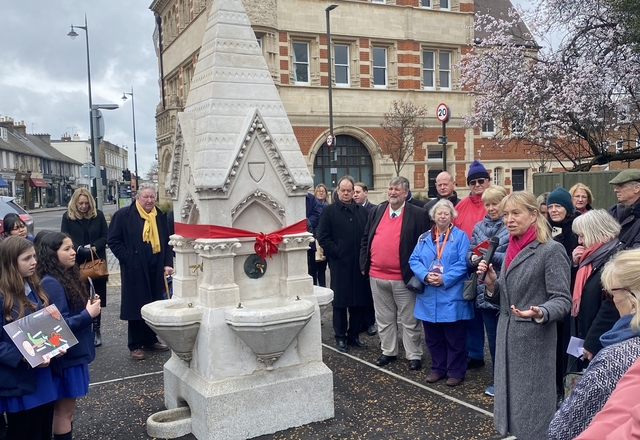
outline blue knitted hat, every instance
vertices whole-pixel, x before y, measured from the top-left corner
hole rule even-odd
[[[554,190],[548,195],[546,204],[548,206],[552,204],[558,204],[565,208],[568,214],[572,213],[574,210],[574,208],[571,195],[567,190],[561,187],[559,187]]]
[[[467,179],[467,185],[471,181],[476,179],[481,178],[489,179],[489,175],[486,169],[482,163],[475,159],[470,165],[468,174]]]

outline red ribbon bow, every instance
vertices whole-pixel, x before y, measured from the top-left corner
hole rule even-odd
[[[275,233],[265,234],[261,232],[256,236],[256,242],[254,245],[254,249],[257,255],[264,261],[266,257],[272,258],[272,254],[278,253],[278,245],[283,239],[282,235]]]

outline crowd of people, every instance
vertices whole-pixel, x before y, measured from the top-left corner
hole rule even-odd
[[[317,239],[307,255],[309,274],[316,285],[325,286],[328,265],[333,296],[333,328],[338,351],[369,348],[361,333],[380,337],[380,354],[375,362],[380,368],[398,360],[400,338],[409,371],[423,369],[423,341],[432,359],[424,381],[455,387],[463,384],[468,370],[485,367],[485,338],[489,348],[493,381],[487,384],[486,394],[494,397],[494,426],[503,435],[511,434],[520,439],[604,438],[612,431],[626,433],[639,429],[640,407],[634,399],[640,373],[640,248],[640,197],[640,170],[626,169],[610,181],[619,202],[608,210],[592,209],[593,193],[582,183],[538,196],[525,191],[511,192],[492,183],[484,164],[474,160],[467,175],[468,195],[460,197],[453,176],[445,171],[436,177],[437,198],[426,202],[412,197],[408,179],[396,176],[388,183],[386,200],[377,206],[368,200],[368,186],[347,176],[340,178],[333,196],[322,183],[306,196],[308,229]],[[79,343],[31,369],[5,330],[0,336],[0,412],[6,416],[6,439],[71,439],[76,400],[89,392],[89,365],[102,343],[100,313],[107,303],[106,277],[86,281],[80,275],[80,265],[94,258],[105,259],[107,245],[120,262],[122,281],[120,319],[127,321],[129,357],[136,361],[146,359],[148,352],[169,350],[141,318],[141,306],[166,297],[165,278],[173,273],[173,253],[169,244],[170,218],[157,207],[155,187],[142,184],[132,204],[115,212],[109,225],[87,189],[76,190],[61,221],[61,232],[43,231],[33,238],[18,215],[3,218],[3,239],[0,243],[0,299],[3,326],[54,303]],[[567,373],[583,374],[568,395],[564,378]],[[580,352],[566,352],[571,338],[581,341]]]
[[[95,200],[87,189],[81,188],[75,191],[62,218],[60,232],[42,230],[34,237],[28,235],[25,223],[18,215],[9,214],[3,218],[3,238],[0,242],[0,303],[2,307],[1,326],[11,323],[51,305],[55,305],[78,342],[32,369],[5,330],[0,336],[0,431],[6,440],[72,440],[72,424],[77,400],[89,392],[89,367],[102,343],[100,327],[101,308],[107,306],[107,275],[92,279],[81,276],[81,264],[91,260],[106,259],[107,244],[120,261],[122,273],[122,296],[121,319],[128,321],[128,344],[132,360],[145,359],[147,351],[166,351],[169,347],[159,342],[155,334],[140,317],[140,309],[145,304],[162,298],[165,291],[163,278],[173,272],[173,255],[170,248],[167,216],[155,206],[156,191],[154,186],[141,184],[133,204],[115,212],[109,228],[103,213],[96,208]]]
[[[422,369],[423,339],[432,359],[425,380],[428,384],[443,380],[451,388],[463,384],[467,370],[485,367],[485,337],[489,347],[493,377],[485,392],[494,398],[494,426],[503,435],[511,434],[520,439],[604,438],[605,429],[638,430],[640,407],[622,386],[636,389],[640,365],[640,319],[636,313],[640,289],[640,238],[640,170],[625,169],[609,182],[619,202],[608,210],[593,208],[593,193],[581,182],[567,190],[561,187],[537,197],[525,190],[508,194],[505,188],[492,184],[488,170],[478,161],[472,162],[467,175],[468,195],[462,197],[451,174],[443,172],[436,177],[437,198],[425,202],[412,198],[408,179],[396,177],[389,182],[386,201],[376,206],[368,200],[366,186],[346,175],[339,180],[333,203],[329,203],[325,185],[318,185],[314,195],[320,212],[314,232],[318,245],[308,258],[314,261],[313,282],[324,286],[327,278],[318,274],[329,266],[331,287],[334,291],[333,324],[338,351],[368,348],[360,333],[379,334],[381,352],[375,363],[381,367],[398,360],[400,338],[409,370]],[[581,374],[583,378],[567,390],[567,374]],[[371,304],[375,324],[372,330],[365,316]],[[577,343],[579,352],[567,353],[572,337]]]

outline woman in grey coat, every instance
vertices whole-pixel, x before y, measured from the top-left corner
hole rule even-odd
[[[487,271],[485,282],[485,298],[491,301],[499,298],[500,310],[497,333],[494,379],[495,387],[494,410],[494,426],[503,435],[510,433],[521,440],[546,438],[548,425],[554,414],[556,406],[555,370],[556,354],[556,322],[561,321],[571,308],[570,281],[570,262],[562,245],[550,239],[546,221],[540,212],[534,195],[523,191],[510,194],[502,202],[503,219],[510,235],[509,243],[499,280],[492,266],[483,261],[478,265],[478,274]]]

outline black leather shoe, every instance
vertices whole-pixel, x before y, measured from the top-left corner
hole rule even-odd
[[[375,364],[378,366],[384,366],[396,360],[398,356],[388,356],[383,354],[376,360]]]
[[[337,346],[338,351],[343,352],[347,352],[348,350],[348,346],[346,341],[342,340],[338,340],[336,343],[336,348]]]
[[[485,366],[485,361],[481,359],[477,359],[470,357],[468,357],[467,366],[467,370],[479,369]]]
[[[350,340],[348,341],[348,345],[350,345],[354,346],[358,348],[368,348],[368,345],[363,341],[359,338],[355,338],[357,339]]]
[[[421,370],[422,366],[422,364],[421,360],[409,360],[409,369],[412,370],[416,371]]]
[[[366,333],[370,336],[375,336],[377,333],[377,329],[375,324],[371,324],[367,329]]]
[[[94,345],[95,347],[99,347],[102,345],[102,341],[100,328],[95,328],[94,333]]]

